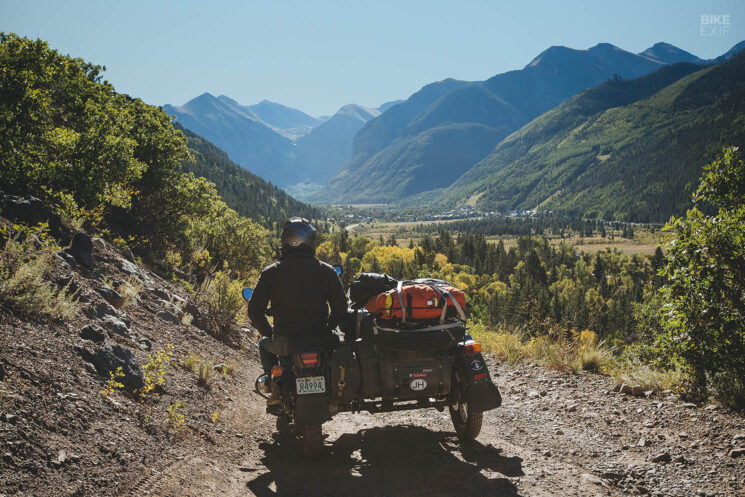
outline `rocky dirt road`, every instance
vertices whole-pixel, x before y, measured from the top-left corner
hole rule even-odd
[[[734,457],[745,444],[745,421],[742,416],[685,404],[673,396],[640,398],[613,392],[612,380],[598,375],[568,375],[530,366],[507,366],[492,362],[491,367],[504,396],[503,406],[485,415],[483,430],[476,443],[462,444],[456,439],[448,414],[431,410],[379,415],[342,413],[324,426],[326,438],[324,457],[317,461],[302,460],[298,440],[274,440],[274,418],[264,414],[262,401],[253,391],[233,392],[213,443],[170,454],[164,467],[154,468],[127,487],[122,495],[195,496],[337,496],[590,496],[597,495],[710,496],[745,496],[745,457]]]

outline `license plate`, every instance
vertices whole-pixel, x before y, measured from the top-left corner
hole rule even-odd
[[[296,379],[296,390],[298,395],[312,394],[317,393],[326,393],[325,376],[317,376],[315,377],[305,377]]]

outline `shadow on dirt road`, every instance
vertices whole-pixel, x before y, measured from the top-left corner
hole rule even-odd
[[[330,446],[326,446],[324,456],[318,461],[306,461],[300,455],[300,444],[298,440],[288,440],[283,443],[261,444],[264,455],[261,461],[269,471],[245,483],[248,489],[259,497],[294,495],[331,497],[336,495],[353,496],[420,496],[487,495],[497,497],[518,497],[517,488],[508,477],[523,476],[521,457],[504,457],[499,449],[474,442],[462,445],[453,433],[435,432],[422,427],[407,425],[366,429],[353,434],[343,434]]]

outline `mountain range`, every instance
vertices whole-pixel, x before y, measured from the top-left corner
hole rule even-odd
[[[719,65],[704,67],[688,63],[679,63],[633,80],[611,80],[579,94],[531,122],[501,142],[495,150],[446,189],[409,199],[411,203],[434,204],[443,207],[470,205],[483,209],[503,211],[542,209],[580,217],[632,221],[666,221],[671,215],[683,213],[690,204],[690,197],[704,164],[712,160],[723,146],[745,144],[745,52]]]
[[[522,69],[500,74],[480,83],[446,80],[426,86],[407,100],[365,124],[355,138],[352,157],[328,184],[310,198],[317,203],[385,203],[399,201],[422,192],[447,187],[489,154],[502,139],[579,92],[613,78],[631,79],[650,73],[667,65],[680,62],[701,63],[707,62],[670,44],[659,43],[638,54],[630,53],[605,42],[586,50],[579,50],[558,46],[551,47],[540,54]]]
[[[352,155],[352,141],[357,131],[369,120],[379,115],[381,111],[354,104],[345,105],[333,116],[321,118],[312,117],[299,110],[266,100],[254,105],[245,106],[224,95],[216,97],[207,92],[180,106],[164,105],[164,110],[174,117],[180,125],[207,139],[223,149],[234,162],[275,184],[300,195],[306,191],[314,191],[329,180]],[[384,109],[397,102],[390,102],[380,107]]]
[[[743,41],[717,59],[705,60],[667,43],[658,43],[636,55],[604,42],[584,51],[558,46],[547,48],[522,69],[499,74],[485,81],[473,82],[447,79],[424,86],[407,99],[387,103],[375,109],[349,104],[330,117],[315,118],[295,109],[266,101],[243,107],[229,97],[204,94],[179,107],[164,107],[185,127],[222,147],[233,161],[276,184],[301,199],[319,203],[395,203],[403,205],[451,207],[467,204],[490,210],[550,208],[587,216],[629,220],[659,218],[684,209],[702,162],[728,140],[738,143],[737,127],[722,124],[692,135],[687,143],[699,146],[698,152],[689,149],[685,157],[661,143],[649,144],[668,124],[680,134],[685,123],[707,126],[675,105],[667,108],[655,95],[710,69],[721,75],[719,66],[745,47]],[[577,158],[564,157],[580,129],[595,132],[591,160],[580,153],[583,141],[576,142]],[[636,127],[615,123],[611,128],[602,128],[593,120],[622,114],[618,109],[625,108]],[[640,165],[642,141],[649,147],[645,156],[656,160],[647,175]],[[618,176],[622,170],[658,183],[644,184]],[[627,190],[634,183],[648,200],[640,200]],[[676,194],[655,195],[649,188],[675,189]],[[650,114],[640,111],[648,100],[658,112]],[[673,164],[656,151],[664,149],[679,162]],[[673,167],[685,168],[684,174],[670,173]],[[703,116],[712,109],[696,108]],[[659,174],[675,176],[667,182]],[[605,184],[613,178],[615,188]],[[583,198],[602,202],[598,206]],[[719,93],[709,88],[709,97]],[[738,122],[737,115],[724,113]],[[619,202],[608,202],[614,194]]]

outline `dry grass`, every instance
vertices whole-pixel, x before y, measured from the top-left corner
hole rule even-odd
[[[687,377],[685,373],[677,369],[665,370],[657,369],[647,365],[636,362],[624,368],[620,368],[614,372],[613,377],[617,379],[620,383],[626,383],[630,385],[639,385],[645,390],[652,390],[656,391],[669,390],[679,390],[682,385],[686,383]]]
[[[59,288],[49,280],[54,265],[57,263],[56,253],[59,249],[46,233],[46,226],[41,225],[34,228],[26,228],[19,226],[0,226],[0,242],[7,237],[0,251],[0,304],[23,314],[31,314],[57,320],[70,320],[78,314],[79,306],[75,294],[70,290],[69,285]]]
[[[589,330],[573,333],[571,339],[553,339],[546,336],[530,337],[525,328],[493,331],[481,324],[476,324],[469,327],[469,332],[474,339],[481,343],[483,350],[511,364],[526,362],[538,364],[551,369],[575,374],[584,371],[608,375],[620,382],[641,386],[647,391],[678,390],[687,380],[685,373],[678,370],[663,370],[654,368],[637,360],[622,362],[611,347],[602,341],[598,341],[595,333]]]
[[[139,299],[139,294],[142,290],[144,283],[135,277],[130,277],[120,284],[117,290],[124,298],[124,302],[122,307],[126,308],[134,304],[137,304]]]
[[[182,366],[196,374],[197,382],[200,386],[208,386],[210,380],[215,372],[214,369],[215,364],[213,360],[196,353],[189,353],[184,360],[181,361]]]

